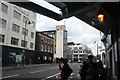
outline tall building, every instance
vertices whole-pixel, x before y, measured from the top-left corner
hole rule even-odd
[[[40,32],[36,32],[36,37],[35,50],[36,51],[35,60],[36,63],[49,63],[53,61],[53,47],[54,41],[53,37],[51,37],[47,35]]]
[[[60,26],[56,26],[56,54],[53,56],[56,58],[61,58],[62,57],[67,58],[67,31],[65,25],[58,25]]]
[[[78,44],[71,42],[73,43],[68,43],[68,47],[70,48],[69,51],[71,53],[68,53],[72,55],[72,61],[76,61],[74,62],[83,60],[87,59],[87,56],[91,54],[92,54],[92,53],[91,49],[87,46],[81,43],[78,43]]]
[[[36,31],[35,27],[36,17],[36,13],[33,12],[23,8],[17,6],[4,1],[0,1],[0,16],[1,14],[0,19],[0,45],[2,48],[2,62],[3,66],[14,65],[15,65],[18,59],[20,60],[18,61],[23,61],[22,55],[23,56],[24,54],[25,58],[25,63],[27,64],[32,63],[34,58],[32,57],[34,57],[35,43],[35,35]],[[25,48],[25,52],[23,55],[23,48]],[[31,23],[32,24],[28,24],[29,20]],[[17,56],[18,55],[20,56]]]

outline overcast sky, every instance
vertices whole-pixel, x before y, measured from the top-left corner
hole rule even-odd
[[[37,31],[42,31],[55,30],[56,25],[65,25],[66,27],[67,32],[68,30],[68,42],[81,43],[85,44],[93,51],[94,55],[96,55],[97,47],[95,43],[93,42],[97,41],[99,43],[99,47],[101,45],[100,40],[100,31],[99,31],[91,26],[80,20],[75,17],[74,16],[67,19],[61,20],[62,21],[57,21],[53,19],[47,17],[39,14],[37,14],[37,20],[36,27]],[[55,8],[52,6],[52,7],[49,5],[43,2],[36,2],[39,4],[45,7],[48,7],[53,10],[57,12],[57,13],[61,13],[59,11],[59,9]]]

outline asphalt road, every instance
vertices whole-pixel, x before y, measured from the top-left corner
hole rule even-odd
[[[19,69],[5,70],[2,71],[2,79],[5,80],[3,79],[8,80],[19,80],[17,79],[21,80],[23,79],[25,80],[29,79],[27,80],[59,80],[60,78],[60,71],[58,65],[59,64],[47,64],[42,66],[38,66],[23,68]],[[70,66],[73,70],[73,72],[69,78],[69,80],[80,80],[80,77],[78,73],[80,66],[79,68],[79,63],[69,63]]]

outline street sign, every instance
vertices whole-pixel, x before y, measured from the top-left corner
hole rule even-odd
[[[22,61],[22,55],[16,55],[16,63]]]

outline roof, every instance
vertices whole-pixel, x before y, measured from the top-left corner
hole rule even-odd
[[[66,44],[71,45],[75,45],[74,42],[69,42]]]
[[[54,39],[54,38],[46,34],[40,32],[36,32],[36,34],[40,34],[49,38]]]
[[[33,3],[35,2],[27,1],[29,2],[10,2],[16,5],[20,6],[33,11],[46,16],[59,21],[65,18],[68,18],[74,16],[85,22],[95,28],[106,34],[108,34],[110,32],[111,26],[111,14],[115,13],[114,12],[114,8],[117,6],[115,5],[119,5],[119,3],[111,2],[113,3],[107,2],[61,2],[63,1],[59,2],[48,2],[51,4],[61,9],[62,13],[62,15],[60,14],[58,14],[41,6],[37,4]],[[99,22],[97,18],[97,13],[100,11],[98,10],[103,10],[105,13],[105,22],[103,23]]]

